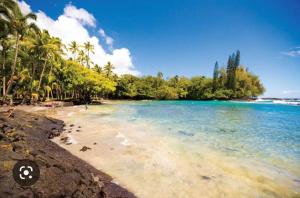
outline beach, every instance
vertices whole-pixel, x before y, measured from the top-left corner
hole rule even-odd
[[[43,116],[42,114],[26,112],[18,109],[37,112],[46,108],[40,107],[25,106],[21,107],[17,107],[14,111],[0,112],[0,171],[0,193],[1,197],[125,197],[135,197],[132,193],[112,182],[112,177],[97,169],[85,162],[51,141],[53,137],[61,135],[64,126],[64,122],[50,117]],[[40,169],[40,177],[34,186],[20,186],[12,179],[12,168],[17,161],[23,159],[27,159],[36,162]]]
[[[273,140],[261,139],[260,134],[253,132],[237,136],[235,130],[232,126],[236,125],[243,131],[244,126],[240,126],[239,122],[247,124],[261,123],[255,118],[247,119],[249,112],[252,116],[255,109],[258,109],[257,116],[269,116],[271,106],[252,106],[256,104],[241,102],[229,102],[225,103],[211,102],[183,102],[179,103],[143,101],[139,102],[123,102],[120,101],[98,106],[89,105],[87,111],[84,105],[46,111],[49,115],[62,120],[66,123],[65,132],[61,135],[68,138],[68,143],[61,141],[61,138],[54,138],[53,141],[73,154],[86,161],[98,169],[112,176],[115,183],[119,184],[140,197],[255,197],[259,196],[268,197],[299,197],[299,164],[288,155],[292,153],[281,154],[276,152],[289,152],[289,146],[284,142],[286,150],[280,150],[281,143],[273,147],[269,146]],[[217,110],[214,118],[202,117],[198,118],[198,113],[193,114],[192,110],[187,111],[186,105],[192,105],[205,113]],[[231,123],[226,124],[223,115],[228,115]],[[268,112],[260,113],[260,108],[264,107]],[[212,133],[212,129],[218,129],[217,135]],[[297,150],[297,142],[290,145]],[[201,130],[210,131],[210,133],[196,132]],[[84,146],[88,148],[85,152],[80,151]],[[259,142],[255,147],[251,141]],[[175,114],[178,110],[182,115]],[[189,118],[182,117],[185,113]],[[252,130],[259,129],[255,126]],[[275,108],[287,108],[281,106]],[[169,117],[169,121],[165,116]]]
[[[280,129],[284,124],[293,123],[299,115],[297,106],[269,106],[275,104],[259,104],[238,101],[230,102],[218,102],[184,101],[180,102],[164,101],[109,101],[104,105],[75,106],[52,108],[31,107],[27,106],[18,108],[28,111],[34,111],[35,115],[43,116],[43,115],[63,121],[59,135],[50,140],[73,155],[79,158],[107,176],[109,183],[115,185],[113,189],[118,185],[123,187],[138,197],[166,197],[295,197],[299,196],[300,176],[297,154],[298,139],[288,140],[289,135],[281,140],[271,140],[277,129],[281,133],[288,132],[292,128]],[[278,124],[273,124],[274,131],[265,131],[266,120],[282,119],[279,115],[284,116],[289,115],[290,117]],[[299,126],[297,124],[292,126],[296,134]],[[256,117],[263,117],[261,123]],[[280,114],[273,113],[277,108]]]

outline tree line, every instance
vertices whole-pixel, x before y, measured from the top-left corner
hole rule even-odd
[[[24,15],[15,0],[0,0],[0,26],[1,74],[1,96],[4,103],[11,99],[21,101],[25,103],[36,101],[55,100],[75,100],[88,102],[95,98],[134,99],[221,99],[250,98],[258,96],[264,92],[264,88],[258,77],[250,72],[244,67],[240,65],[240,52],[238,51],[230,56],[226,67],[219,68],[217,61],[213,73],[213,78],[202,76],[197,76],[190,78],[182,76],[175,76],[166,79],[160,71],[156,76],[136,76],[128,74],[118,75],[114,73],[114,66],[109,62],[103,66],[96,65],[90,60],[90,55],[94,53],[94,47],[89,41],[81,45],[74,41],[65,46],[60,39],[50,35],[48,31],[39,29],[34,22],[36,15],[32,13]]]

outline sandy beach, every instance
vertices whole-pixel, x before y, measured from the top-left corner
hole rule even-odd
[[[193,145],[187,146],[173,137],[165,136],[155,131],[161,130],[145,122],[141,122],[133,124],[124,120],[119,120],[115,123],[109,119],[109,115],[113,114],[117,108],[113,106],[120,102],[114,102],[107,105],[94,107],[90,105],[86,111],[85,106],[77,106],[39,111],[39,113],[48,115],[64,121],[66,125],[63,132],[60,137],[53,138],[53,141],[76,156],[92,165],[96,168],[107,173],[113,177],[113,182],[119,184],[140,197],[218,197],[221,195],[224,197],[254,197],[258,196],[269,197],[293,197],[299,195],[297,190],[299,184],[292,181],[275,170],[269,168],[259,162],[255,162],[245,159],[241,160],[230,156],[223,155],[205,146],[200,147]],[[200,136],[197,138],[206,138]]]

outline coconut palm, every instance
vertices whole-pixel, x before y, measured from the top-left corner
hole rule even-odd
[[[28,23],[28,19],[32,19],[34,20],[36,19],[36,15],[32,13],[31,13],[24,15],[21,12],[20,8],[17,6],[12,9],[11,9],[9,13],[6,14],[7,21],[9,21],[9,26],[11,29],[14,36],[15,42],[15,47],[14,54],[13,63],[11,67],[11,71],[10,80],[9,80],[5,95],[3,96],[3,100],[5,100],[11,88],[14,81],[14,77],[17,63],[19,48],[20,41],[28,30],[30,29],[34,29],[35,31],[39,31],[38,27],[33,23]]]
[[[104,69],[103,69],[107,77],[110,77],[113,72],[113,70],[115,67],[114,68],[113,63],[112,65],[110,61],[108,62],[107,63],[104,67]]]
[[[10,21],[8,19],[11,14],[12,10],[14,10],[17,5],[16,1],[12,0],[0,0],[0,30],[1,28],[0,35],[0,44],[2,48],[2,76],[3,74],[2,81],[2,90],[3,96],[5,95],[6,91],[6,81],[5,68],[6,64],[7,52],[9,48],[8,37],[11,31],[10,24],[9,25]]]
[[[83,65],[84,61],[87,60],[87,56],[83,50],[80,50],[78,54],[78,58],[77,59],[79,63]]]
[[[37,88],[37,92],[38,92],[41,86],[43,76],[48,62],[52,59],[56,58],[56,56],[60,56],[60,55],[62,52],[62,45],[61,41],[57,38],[53,37],[51,37],[47,31],[43,31],[38,39],[38,44],[36,47],[40,49],[41,53],[41,60],[43,60],[43,64],[42,69],[40,76],[39,83]],[[52,72],[53,63],[52,65],[51,63],[51,67],[50,71]]]
[[[79,51],[79,46],[76,41],[72,41],[69,45],[68,51],[69,49],[73,55],[73,60],[76,60],[76,57],[78,56],[76,56]]]
[[[90,68],[89,61],[90,63],[90,56],[89,56],[91,51],[91,53],[94,53],[94,46],[88,41],[89,42],[85,42],[84,45],[84,49],[87,53],[86,60],[87,68]]]

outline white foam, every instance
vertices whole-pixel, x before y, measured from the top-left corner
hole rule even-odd
[[[125,146],[130,146],[132,144],[128,142],[130,141],[126,138],[120,143]]]
[[[70,112],[66,115],[69,117],[71,117],[74,113],[75,112]]]
[[[300,105],[300,102],[295,101],[291,101],[279,100],[274,100],[273,103],[278,104],[294,105]]]
[[[72,136],[68,134],[67,136],[68,138],[68,142],[67,140],[66,144],[77,144],[78,143]]]
[[[119,138],[125,138],[125,136],[121,133],[120,132],[114,137]]]

